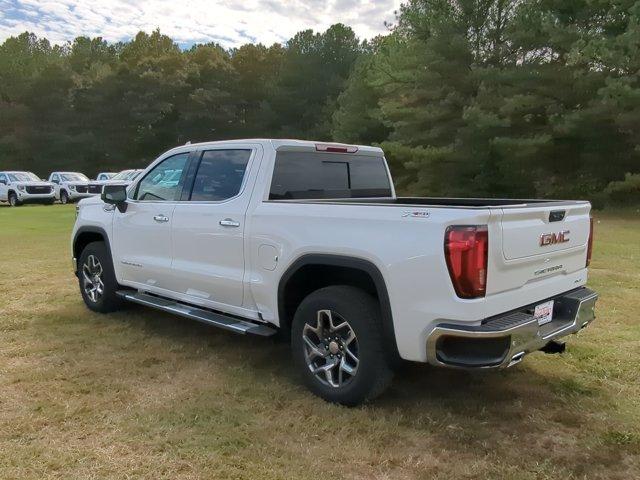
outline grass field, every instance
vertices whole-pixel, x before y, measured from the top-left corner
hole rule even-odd
[[[306,392],[291,369],[287,346],[267,340],[238,336],[139,307],[103,317],[84,308],[69,262],[69,233],[74,219],[74,206],[0,208],[0,478],[85,478],[355,479],[449,479],[472,478],[539,479],[640,479],[640,212],[597,214],[596,241],[590,283],[601,295],[596,322],[577,337],[570,337],[565,355],[534,354],[510,371],[468,374],[409,364],[384,396],[364,408],[351,409],[330,405]]]

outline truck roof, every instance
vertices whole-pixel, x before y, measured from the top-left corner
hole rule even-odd
[[[379,156],[383,156],[382,148],[364,145],[355,145],[333,142],[292,139],[277,139],[255,138],[248,139],[238,139],[193,143],[180,146],[174,148],[180,148],[186,146],[198,146],[196,147],[216,146],[222,144],[228,145],[229,144],[257,143],[270,146],[279,151],[316,151],[318,146],[346,147],[350,149],[356,149],[347,153],[358,155]]]

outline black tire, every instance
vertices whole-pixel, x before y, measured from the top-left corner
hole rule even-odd
[[[8,196],[8,201],[9,205],[13,207],[19,206],[22,204],[21,203],[18,198],[16,193],[14,192],[10,192]]]
[[[78,261],[78,278],[80,291],[86,306],[93,311],[101,313],[107,313],[115,311],[122,307],[123,302],[116,294],[117,290],[120,288],[116,280],[112,260],[108,250],[104,242],[92,242],[85,247],[82,252]],[[103,285],[102,293],[99,297],[93,298],[87,289],[91,290],[85,277],[85,273],[93,273],[85,270],[90,261],[91,256],[98,260],[102,273],[100,278]]]
[[[60,203],[63,204],[63,205],[68,203],[69,202],[69,198],[67,193],[65,190],[61,190],[60,193]]]
[[[302,301],[295,314],[292,327],[292,352],[294,361],[308,388],[314,393],[327,401],[348,406],[355,406],[374,398],[383,392],[391,384],[393,372],[388,363],[381,332],[381,316],[379,304],[374,298],[360,289],[349,286],[329,286],[313,292]],[[339,322],[346,321],[355,335],[358,361],[355,373],[343,386],[331,386],[327,380],[321,380],[312,372],[307,360],[308,345],[303,338],[305,325],[314,326],[321,311],[329,311],[340,318]],[[321,359],[316,355],[317,362],[329,362],[329,359]],[[340,353],[347,359],[346,353],[338,351],[336,356],[340,357]],[[326,340],[322,349],[328,349]],[[310,332],[314,330],[307,330],[307,339]],[[327,334],[327,340],[333,334]],[[336,343],[341,344],[342,338]]]

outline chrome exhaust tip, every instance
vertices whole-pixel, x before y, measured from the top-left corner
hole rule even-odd
[[[508,367],[510,367],[519,363],[523,360],[524,357],[526,352],[519,352],[512,356],[510,361],[508,365]]]

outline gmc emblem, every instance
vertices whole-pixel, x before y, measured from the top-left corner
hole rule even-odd
[[[564,230],[566,231],[561,231],[557,233],[545,233],[540,236],[540,246],[545,246],[558,244],[567,242],[570,240],[568,235],[570,234],[570,230]]]

